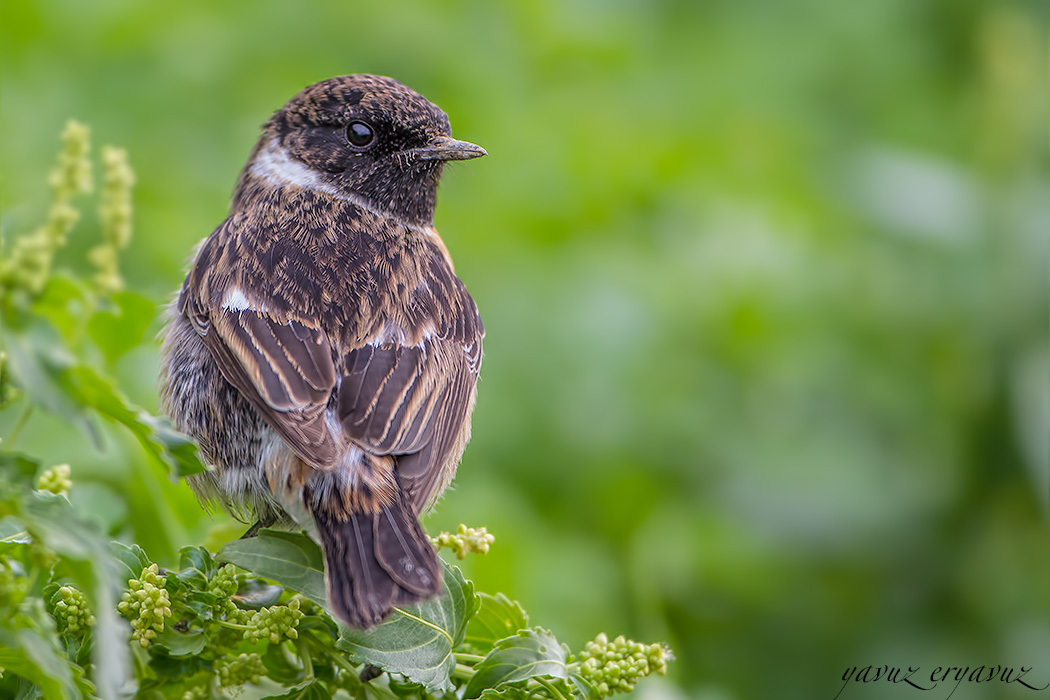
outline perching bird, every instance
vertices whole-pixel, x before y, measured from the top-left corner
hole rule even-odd
[[[445,162],[487,155],[481,147],[451,138],[448,116],[419,94],[391,78],[351,74],[307,86],[269,119],[237,183],[229,217],[200,245],[164,332],[161,391],[163,405],[177,427],[197,439],[209,470],[190,479],[197,495],[258,518],[257,526],[287,520],[310,531],[323,547],[329,608],[350,626],[366,629],[382,621],[392,608],[436,595],[442,587],[437,556],[418,519],[450,483],[469,437],[484,332],[476,305],[453,269],[450,255],[432,223],[439,179]]]

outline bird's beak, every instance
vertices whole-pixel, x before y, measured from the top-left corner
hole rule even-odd
[[[412,149],[411,153],[421,160],[439,160],[443,161],[471,159],[487,155],[486,149],[472,143],[442,136],[431,139],[425,147]]]

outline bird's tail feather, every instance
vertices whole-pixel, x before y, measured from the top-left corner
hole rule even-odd
[[[317,509],[313,514],[322,542],[325,560],[325,572],[329,605],[333,613],[353,628],[367,629],[381,622],[395,606],[410,604],[435,595],[441,590],[441,576],[436,552],[419,523],[402,499],[373,513],[352,512],[344,519]]]

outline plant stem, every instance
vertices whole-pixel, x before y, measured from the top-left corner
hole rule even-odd
[[[306,679],[311,681],[314,677],[314,672],[311,654],[308,643],[296,644],[303,667]]]
[[[552,696],[556,700],[566,700],[565,696],[558,690],[556,686],[546,679],[541,677],[535,677],[534,680],[544,687]]]
[[[32,403],[28,403],[14,425],[9,432],[7,437],[3,441],[3,451],[10,451],[11,447],[17,439],[22,430],[32,413],[34,406]]]
[[[485,656],[466,653],[456,652],[454,654],[456,661],[468,664],[475,664],[481,661],[485,658]]]
[[[292,666],[298,668],[302,667],[301,659],[298,655],[293,653],[290,649],[290,645],[286,639],[278,647],[280,652],[287,663]]]
[[[348,672],[356,674],[359,670],[347,661],[338,650],[334,650],[315,638],[312,634],[308,635],[300,635],[300,640],[305,642],[326,655],[337,665]]]
[[[247,630],[253,629],[250,626],[234,623],[223,620],[215,620],[219,625],[234,629]]]

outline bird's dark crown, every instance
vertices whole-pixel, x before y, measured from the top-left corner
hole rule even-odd
[[[486,154],[480,147],[452,139],[448,117],[441,109],[413,90],[389,77],[359,74],[332,78],[306,87],[270,118],[242,176],[233,202],[236,209],[253,191],[270,186],[299,186],[361,201],[375,210],[410,223],[426,224],[432,221],[438,183],[444,162],[475,157]]]

